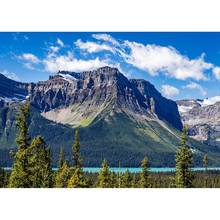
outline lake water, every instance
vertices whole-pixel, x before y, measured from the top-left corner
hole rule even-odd
[[[137,173],[141,171],[141,168],[110,168],[110,170],[115,172],[118,173],[123,173],[127,171],[127,170],[132,173]],[[149,168],[150,172],[175,172],[175,168]],[[94,173],[99,172],[101,168],[84,168],[83,170],[87,172]],[[205,168],[201,167],[195,167],[197,168],[192,168],[193,171],[205,171]],[[209,168],[207,169],[209,170],[220,170],[220,167],[211,167]]]
[[[132,173],[137,173],[141,171],[141,168],[110,168],[110,171],[113,171],[117,173],[123,173],[127,171],[127,170]],[[175,172],[175,168],[149,168],[150,172],[160,173],[161,172]],[[87,167],[82,169],[86,172],[92,173],[96,173],[99,172],[101,168],[91,167]],[[192,168],[193,171],[205,171],[205,168],[201,167],[195,167],[197,168]],[[214,170],[212,171],[219,170],[220,170],[220,167],[209,167],[208,170]],[[6,167],[3,169],[7,170],[11,170],[11,167]],[[53,170],[57,170],[57,168],[53,168]]]

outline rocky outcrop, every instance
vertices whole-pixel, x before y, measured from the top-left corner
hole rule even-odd
[[[219,103],[217,97],[207,99],[203,100],[183,100],[177,101],[181,115],[182,119],[182,122],[188,126],[188,132],[190,136],[197,140],[199,140],[207,143],[213,146],[220,146],[220,101]]]

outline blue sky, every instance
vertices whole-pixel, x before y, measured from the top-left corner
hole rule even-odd
[[[204,98],[220,95],[220,33],[167,33],[163,32],[151,33],[91,33],[38,33],[40,32],[32,33],[27,32],[23,33],[0,33],[0,72],[7,76],[20,81],[29,82],[34,82],[48,79],[49,75],[55,74],[59,70],[79,71],[95,69],[105,65],[115,66],[129,78],[143,78],[153,83],[158,90],[165,96],[173,99],[194,98]]]

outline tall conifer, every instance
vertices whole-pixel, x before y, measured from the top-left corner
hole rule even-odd
[[[193,157],[192,152],[190,148],[187,144],[187,129],[185,125],[183,128],[181,141],[181,145],[179,149],[177,150],[176,159],[176,170],[175,179],[176,187],[181,188],[187,188],[192,187],[193,181],[193,174],[191,169],[193,162]]]

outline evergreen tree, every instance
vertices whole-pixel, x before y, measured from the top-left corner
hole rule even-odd
[[[60,151],[58,163],[58,168],[61,168],[63,165],[65,161],[65,157],[63,148],[61,148]]]
[[[131,185],[131,188],[137,188],[138,186],[138,182],[137,175],[135,174],[133,174]]]
[[[100,171],[98,176],[97,187],[104,188],[111,188],[111,183],[110,172],[108,164],[106,160],[104,159],[102,163],[102,169]]]
[[[83,169],[78,167],[74,169],[74,172],[71,178],[69,179],[67,187],[70,188],[87,188],[88,186],[88,182],[85,176],[83,171],[81,170]]]
[[[31,183],[31,187],[38,188],[43,187],[41,188],[46,188],[51,187],[51,183],[52,171],[50,161],[50,150],[48,149],[46,144],[42,136],[38,136],[33,139],[31,144],[28,150],[28,166]]]
[[[111,186],[109,187],[113,188],[117,188],[118,187],[117,178],[117,174],[114,172],[110,172],[110,179],[111,185],[110,183]]]
[[[7,186],[7,175],[6,171],[2,168],[0,168],[0,188],[3,188]]]
[[[148,161],[147,157],[146,157],[142,160],[141,165],[142,170],[140,174],[139,187],[141,188],[145,188],[149,187],[149,176],[148,165]]]
[[[80,150],[79,135],[77,128],[75,131],[75,135],[73,147],[72,146],[73,154],[74,166],[77,168],[81,168],[82,166],[82,160],[80,154]]]
[[[127,170],[122,177],[122,183],[121,187],[124,188],[130,188],[132,185],[132,177],[129,171]]]
[[[203,165],[205,168],[206,173],[207,172],[209,159],[208,160],[208,156],[209,155],[205,154],[203,160]]]
[[[75,131],[75,135],[73,147],[72,146],[73,154],[74,165],[73,170],[73,174],[69,180],[68,183],[67,187],[72,188],[72,187],[77,188],[77,187],[82,188],[86,187],[88,186],[88,182],[85,176],[83,171],[82,160],[80,155],[80,151],[79,134],[77,128]]]
[[[177,150],[176,159],[176,170],[175,179],[176,187],[183,188],[193,187],[192,186],[193,179],[193,175],[191,169],[191,168],[193,161],[193,157],[192,152],[188,145],[187,144],[187,130],[185,126],[183,128],[181,141],[181,145],[179,149]]]
[[[69,180],[71,176],[71,171],[69,166],[68,165],[67,161],[64,161],[62,164],[61,168],[60,166],[56,173],[54,183],[55,181],[54,186],[57,188],[66,188]]]
[[[31,182],[29,176],[28,163],[27,150],[30,145],[30,138],[28,132],[29,123],[30,111],[30,104],[31,103],[27,102],[25,104],[21,105],[20,109],[20,113],[17,119],[17,125],[19,129],[19,132],[16,141],[18,148],[18,149],[14,156],[15,157],[15,161],[12,170],[9,181],[9,187],[14,188],[27,188],[31,186]]]

